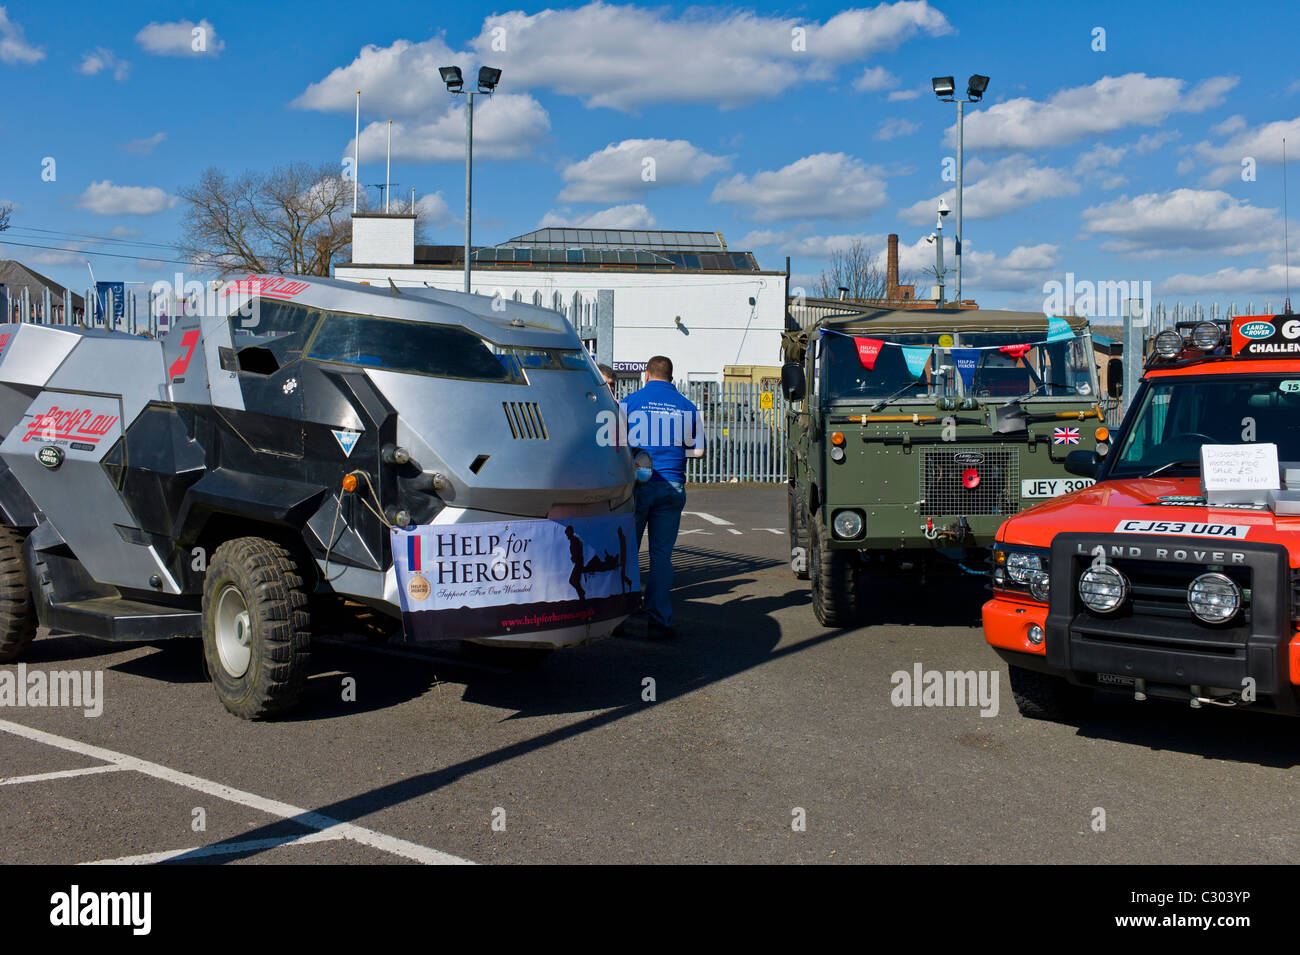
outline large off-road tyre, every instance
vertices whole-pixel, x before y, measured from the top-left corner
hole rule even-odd
[[[854,623],[857,616],[857,598],[858,568],[855,552],[827,548],[828,532],[820,519],[810,519],[812,527],[812,546],[809,553],[813,610],[819,622],[825,627],[844,627]]]
[[[0,665],[17,660],[34,638],[37,628],[37,616],[21,551],[22,537],[11,528],[0,526]]]
[[[308,597],[299,567],[285,547],[264,538],[245,537],[228,541],[217,548],[207,568],[203,597],[203,638],[205,662],[213,685],[225,709],[244,719],[263,719],[284,713],[297,703],[306,687],[310,650],[310,618]]]
[[[1087,708],[1091,700],[1092,693],[1090,689],[1072,684],[1062,677],[1009,665],[1010,684],[1017,707],[1021,715],[1028,718],[1058,722],[1069,722],[1079,717]]]
[[[798,498],[795,487],[792,485],[788,487],[788,524],[792,562],[792,568],[795,578],[807,581],[810,577],[809,549],[810,543],[809,524],[806,510]],[[794,564],[794,553],[801,548],[805,558],[801,566]]]

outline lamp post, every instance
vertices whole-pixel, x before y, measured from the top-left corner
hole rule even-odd
[[[464,292],[471,293],[471,267],[470,263],[471,245],[473,108],[476,94],[491,95],[499,82],[502,70],[485,66],[480,68],[477,81],[477,91],[463,89],[464,79],[459,67],[440,67],[440,75],[449,92],[455,95],[467,95],[466,120],[466,187],[464,270]]]
[[[954,77],[932,77],[932,88],[941,102],[955,102],[957,106],[957,145],[955,251],[955,272],[956,304],[960,309],[962,296],[961,271],[963,232],[962,203],[964,104],[981,102],[989,82],[989,76],[975,74],[970,77],[965,99],[955,98]]]

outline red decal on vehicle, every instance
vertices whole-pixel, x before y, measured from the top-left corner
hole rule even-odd
[[[184,374],[190,362],[200,337],[200,330],[194,329],[184,333],[181,342],[181,347],[185,349],[184,354],[177,358],[169,368],[169,381],[175,380],[180,375]]]
[[[94,444],[113,429],[118,421],[118,416],[99,414],[90,409],[76,409],[62,410],[53,405],[49,410],[36,416],[21,441],[26,442],[33,438],[48,441],[63,439],[82,441]]]
[[[5,333],[0,335],[0,357],[2,357],[11,339],[11,333]]]
[[[281,278],[263,279],[250,275],[245,278],[228,283],[226,287],[226,295],[244,293],[269,298],[284,300],[291,299],[309,287],[308,283]]]

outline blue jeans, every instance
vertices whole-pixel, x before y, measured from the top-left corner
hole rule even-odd
[[[639,552],[644,531],[649,527],[649,569],[645,592],[645,606],[650,622],[670,627],[672,620],[671,590],[673,581],[672,552],[676,541],[686,497],[683,483],[660,480],[653,480],[636,488],[635,493],[637,547]]]

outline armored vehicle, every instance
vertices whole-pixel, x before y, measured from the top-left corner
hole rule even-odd
[[[1227,326],[1212,322],[1182,323],[1157,335],[1139,390],[1109,446],[1071,452],[1066,467],[1097,484],[1014,515],[998,531],[991,573],[993,596],[982,608],[985,639],[1009,665],[1010,682],[1019,710],[1030,719],[1070,720],[1082,716],[1097,690],[1127,695],[1138,701],[1166,699],[1196,708],[1216,705],[1300,715],[1300,317],[1238,316]]]
[[[1065,473],[1065,452],[1090,448],[1107,436],[1086,318],[1050,319],[1039,313],[956,309],[904,311],[883,310],[826,316],[783,336],[782,388],[789,403],[786,422],[789,525],[793,572],[811,582],[814,613],[825,626],[845,625],[857,618],[861,575],[927,575],[938,562],[979,574],[998,525],[1023,506],[1091,484],[1091,479]]]
[[[617,408],[572,327],[558,313],[528,305],[430,289],[381,289],[319,278],[250,276],[208,288],[196,313],[181,317],[159,338],[81,327],[0,324],[0,663],[18,658],[40,625],[111,640],[140,641],[201,636],[209,676],[225,708],[244,718],[270,717],[291,707],[304,689],[313,630],[339,626],[343,612],[405,626],[378,628],[400,640],[471,639],[517,647],[549,648],[585,642],[608,634],[636,604],[636,550],[627,568],[635,471],[628,449],[597,441],[597,416]],[[601,583],[622,572],[621,588]]]

